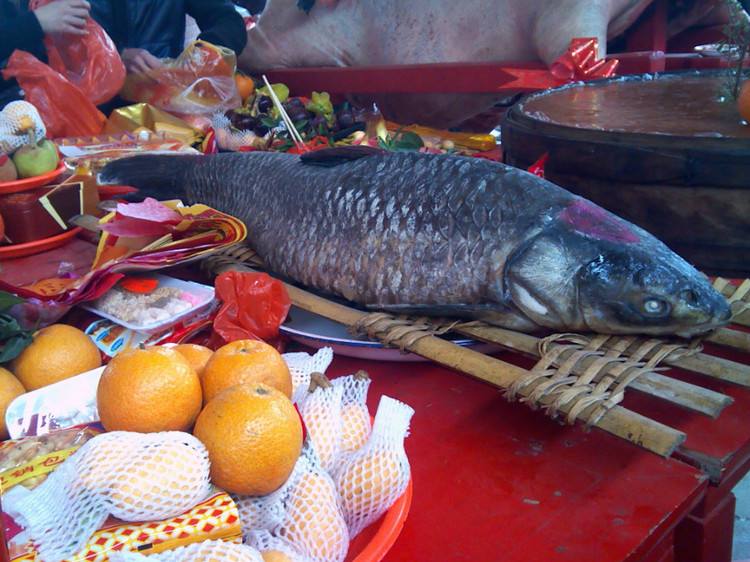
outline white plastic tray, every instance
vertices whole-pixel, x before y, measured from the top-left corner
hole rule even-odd
[[[195,314],[209,306],[215,298],[215,289],[210,286],[178,279],[160,274],[149,274],[142,277],[158,279],[159,287],[175,287],[196,296],[198,300],[198,304],[180,314],[173,316],[168,321],[141,325],[129,323],[109,314],[99,310],[96,306],[96,301],[82,305],[83,308],[131,330],[150,334],[165,330],[178,323],[184,318]],[[140,275],[129,275],[126,277],[139,277]]]

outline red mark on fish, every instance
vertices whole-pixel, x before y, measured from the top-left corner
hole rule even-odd
[[[578,199],[560,213],[559,218],[578,232],[597,239],[628,244],[640,242],[640,238],[625,222],[620,220],[603,209],[586,200]]]

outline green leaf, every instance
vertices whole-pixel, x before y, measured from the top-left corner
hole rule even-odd
[[[261,119],[261,123],[265,126],[269,128],[276,128],[278,125],[278,119],[274,119],[269,117],[264,117]]]
[[[24,299],[10,293],[4,291],[0,291],[0,311],[6,310],[17,304],[23,303]]]
[[[4,341],[0,346],[0,363],[4,363],[14,359],[34,340],[29,332],[22,332]]]

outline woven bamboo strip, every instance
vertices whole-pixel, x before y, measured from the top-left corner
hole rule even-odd
[[[750,327],[750,279],[746,279],[738,286],[733,285],[727,280],[722,278],[718,278],[713,283],[714,287],[718,290],[729,300],[732,305],[734,315],[732,322],[743,326]]]
[[[454,344],[438,337],[427,335],[404,346],[407,350],[506,390],[518,379],[529,374],[526,370],[517,366]],[[598,428],[662,456],[668,456],[687,438],[684,433],[622,407],[616,404],[604,416],[597,418],[593,425]],[[335,303],[293,286],[285,284],[293,305],[348,326],[353,327],[368,317],[368,313]],[[253,271],[220,255],[204,260],[204,267],[215,274],[228,270]],[[532,384],[522,390],[521,395],[527,397],[534,392],[536,385]],[[582,419],[591,414],[596,406],[587,407],[579,414]],[[568,414],[574,404],[567,404],[560,407],[561,413]]]
[[[705,338],[705,341],[721,346],[735,349],[746,353],[750,353],[750,333],[728,328],[722,328],[715,331]]]
[[[641,374],[639,378],[630,384],[630,388],[646,393],[688,409],[716,418],[733,401],[732,397],[650,371]],[[530,356],[539,357],[539,345],[540,339],[530,335],[494,327],[468,324],[456,326],[453,330],[474,339],[500,345],[504,347]],[[582,360],[574,372],[579,375],[595,361],[595,357],[589,357]],[[564,351],[559,360],[563,361],[571,355],[572,351]],[[599,373],[595,380],[600,380],[606,373]]]

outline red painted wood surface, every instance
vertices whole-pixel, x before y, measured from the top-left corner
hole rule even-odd
[[[529,562],[669,562],[673,560],[673,529],[698,504],[706,489],[706,478],[698,471],[674,460],[662,459],[598,431],[590,432],[563,426],[521,404],[509,404],[496,388],[435,365],[374,362],[337,357],[328,373],[333,377],[365,368],[373,378],[370,405],[374,413],[379,395],[386,394],[409,403],[416,411],[407,447],[413,470],[414,496],[410,514],[401,536],[385,561],[427,560]]]

